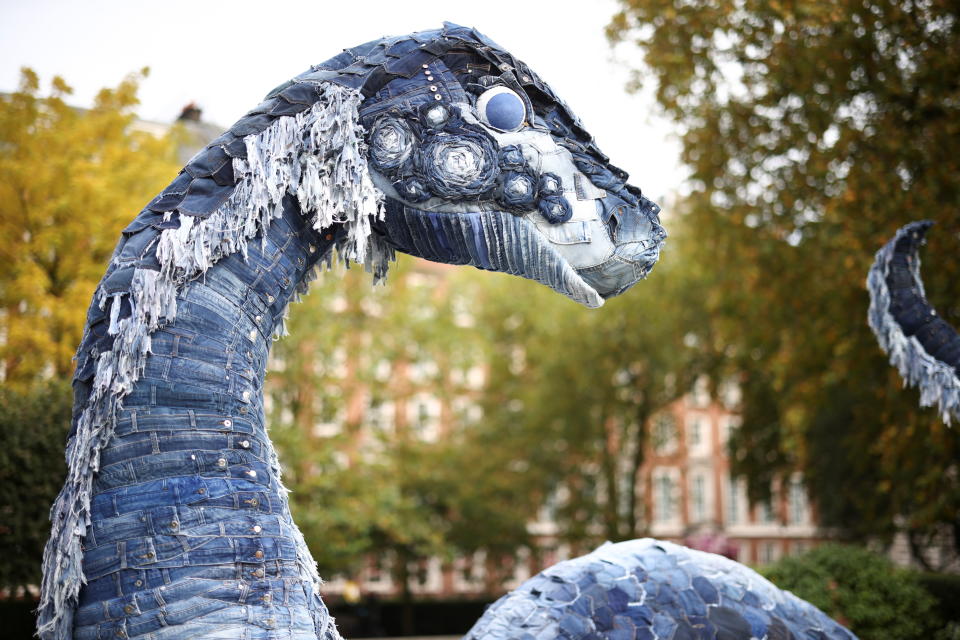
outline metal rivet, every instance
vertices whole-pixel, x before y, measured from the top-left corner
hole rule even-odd
[[[246,351],[246,356],[251,359],[253,358],[253,355],[251,351],[249,350]]]
[[[254,340],[256,338],[256,334],[257,334],[256,330],[251,330],[248,335],[248,336],[250,340]]]
[[[195,454],[191,454],[191,460],[196,460],[196,456]]]
[[[137,587],[139,587],[143,585],[143,581],[139,579],[135,581],[134,584]]]
[[[253,530],[255,533],[259,533],[262,531],[262,527],[259,525],[254,525]]]
[[[422,64],[422,68],[427,69],[429,68],[429,65],[427,64]]]
[[[275,620],[271,618],[269,618],[265,620],[265,623],[270,626],[273,626],[275,622]]]
[[[271,593],[270,595],[269,593],[262,596],[262,600],[269,603],[271,600]]]
[[[432,85],[428,88],[431,92],[435,92],[438,90],[436,85]]]
[[[218,466],[223,467],[227,466],[227,460],[223,458],[219,458],[217,462]]]
[[[262,550],[257,550],[254,554],[255,557],[259,559],[263,558],[264,556],[264,554]]]
[[[245,407],[241,407],[239,411],[242,414],[247,414],[248,412],[248,408],[244,406]]]
[[[242,397],[244,401],[249,401],[250,397],[250,391],[247,390],[242,393]]]
[[[309,247],[309,252],[312,253],[316,252],[316,246],[312,244],[310,244]]]
[[[242,448],[248,448],[250,447],[250,443],[249,440],[242,440],[240,444]]]
[[[530,77],[525,75],[521,77],[524,82],[528,82],[530,81]]]
[[[126,633],[121,629],[119,630],[117,630],[116,635],[119,637],[126,637]]]
[[[274,296],[270,295],[268,295],[268,302],[272,304],[275,300]]]
[[[254,470],[250,470],[246,473],[251,477],[255,477],[257,476],[257,472]]]
[[[205,494],[206,491],[205,488],[202,488],[198,489],[198,494]]]
[[[435,100],[437,100],[438,101],[442,99],[442,95],[440,94],[435,94]]]
[[[256,507],[259,505],[259,501],[257,498],[253,498],[248,502],[252,505],[250,506]]]
[[[432,76],[428,76],[427,79],[429,81],[433,81],[434,79],[434,77]]]
[[[262,316],[260,315],[256,315],[255,317],[255,321],[259,323],[262,319]]]
[[[224,419],[226,420],[223,420],[222,424],[227,427],[231,427],[232,425],[232,420],[228,419]]]
[[[135,609],[134,608],[133,606],[128,604],[124,608],[124,612],[128,614],[129,614],[133,613]]]
[[[179,526],[179,522],[175,521],[171,521],[170,526],[173,529],[177,529]]]
[[[258,569],[253,572],[254,577],[262,578],[264,575],[264,570],[262,569]]]
[[[154,558],[155,556],[154,552],[149,552],[144,556],[147,558]]]

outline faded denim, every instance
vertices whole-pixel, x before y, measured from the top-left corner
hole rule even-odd
[[[596,307],[644,277],[658,257],[664,236],[655,207],[600,151],[573,113],[529,67],[474,30],[447,23],[442,29],[374,41],[349,50],[282,85],[190,161],[178,175],[125,229],[91,304],[77,359],[73,424],[67,445],[68,478],[51,511],[51,536],[46,549],[37,629],[44,640],[111,637],[177,638],[228,637],[338,638],[337,632],[319,596],[321,580],[302,535],[291,520],[275,453],[264,429],[262,385],[270,337],[282,334],[283,311],[294,293],[305,293],[311,267],[335,258],[363,265],[382,281],[396,249],[438,261],[506,272],[536,280],[587,306]],[[511,119],[483,107],[493,103],[492,92],[511,103]]]
[[[262,387],[271,334],[298,282],[331,244],[309,228],[296,206],[289,200],[286,215],[271,225],[263,243],[251,243],[246,262],[239,253],[223,259],[201,279],[190,281],[179,294],[177,320],[152,334],[152,356],[118,414],[113,436],[101,453],[101,468],[95,479],[91,507],[93,523],[84,540],[83,572],[89,582],[82,588],[74,622],[75,640],[130,638],[177,640],[188,638],[287,638],[294,639],[337,638],[326,609],[298,568],[296,536],[284,493],[277,476],[273,449],[265,430]]]

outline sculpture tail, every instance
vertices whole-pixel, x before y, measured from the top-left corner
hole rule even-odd
[[[951,418],[960,418],[960,337],[954,328],[941,318],[927,300],[919,271],[918,249],[924,243],[927,230],[933,225],[933,221],[920,221],[905,225],[876,255],[875,261],[868,274],[867,285],[871,300],[867,319],[881,347],[904,379],[905,386],[917,386],[921,391],[920,405],[924,407],[936,405],[944,422],[950,424]]]

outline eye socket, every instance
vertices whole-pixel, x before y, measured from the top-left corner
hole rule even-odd
[[[492,128],[502,131],[516,131],[522,126],[526,118],[526,108],[522,99],[512,90],[504,86],[497,86],[489,89],[479,96],[476,105],[477,111],[481,120]]]

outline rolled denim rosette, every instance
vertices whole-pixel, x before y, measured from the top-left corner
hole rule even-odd
[[[410,126],[405,120],[392,116],[386,116],[379,119],[374,123],[369,140],[369,152],[370,160],[377,169],[386,173],[390,173],[402,165],[410,156],[416,144],[416,137]]]
[[[552,195],[541,198],[538,204],[538,209],[545,219],[552,224],[557,224],[567,222],[572,216],[572,207],[565,197],[561,195]]]
[[[425,132],[425,139],[417,151],[417,166],[429,191],[439,197],[453,200],[468,197],[476,197],[489,191],[495,184],[499,172],[495,142],[485,133],[479,130],[464,128],[454,131],[441,131],[429,129]]]
[[[558,195],[562,195],[562,183],[560,177],[553,173],[544,173],[540,176],[538,188],[539,193],[542,197]]]
[[[458,129],[462,127],[464,123],[458,109],[451,105],[440,102],[432,102],[420,105],[417,115],[419,121],[422,126],[431,129]]]
[[[495,198],[496,202],[505,210],[515,213],[524,213],[537,208],[538,184],[537,178],[529,169],[519,170],[502,170],[498,182]]]
[[[521,148],[517,145],[511,145],[500,148],[499,161],[501,169],[522,169],[527,168],[528,164],[522,152]]]
[[[431,199],[432,195],[422,179],[415,177],[408,177],[395,182],[393,185],[400,197],[409,202],[418,203]]]

